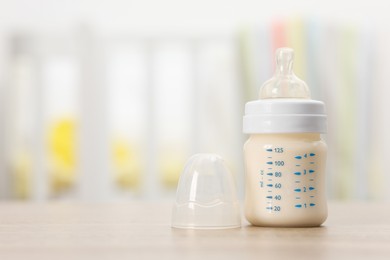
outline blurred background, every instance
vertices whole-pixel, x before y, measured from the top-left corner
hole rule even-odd
[[[328,109],[329,133],[325,138],[329,146],[328,173],[328,198],[340,200],[390,200],[390,177],[385,163],[390,156],[390,121],[386,111],[390,111],[389,93],[390,57],[390,21],[386,1],[336,1],[284,0],[262,1],[240,0],[155,0],[16,0],[0,2],[0,200],[14,199],[38,201],[51,200],[89,200],[98,201],[139,199],[156,200],[173,198],[180,173],[187,159],[196,152],[216,152],[225,158],[235,176],[241,199],[244,191],[243,183],[244,173],[242,147],[247,137],[242,134],[242,117],[245,102],[256,99],[258,88],[272,75],[274,67],[273,54],[276,48],[285,46],[295,48],[295,73],[311,87],[312,98],[324,101]]]

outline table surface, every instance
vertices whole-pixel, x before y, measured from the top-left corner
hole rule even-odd
[[[390,259],[390,204],[378,203],[329,203],[329,218],[321,228],[268,228],[251,226],[243,219],[243,228],[219,230],[190,230],[174,229],[170,227],[171,203],[145,202],[137,202],[101,204],[65,203],[54,202],[42,204],[4,202],[0,204],[0,259],[108,259],[238,259],[242,257],[250,259],[323,259]]]

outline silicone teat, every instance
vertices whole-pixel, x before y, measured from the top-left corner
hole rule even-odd
[[[300,79],[294,74],[293,69],[294,53],[293,49],[289,48],[280,48],[276,50],[276,69],[274,75],[270,80],[266,81],[260,89],[259,94],[259,99],[284,98],[293,98],[310,99],[310,91],[306,83]]]

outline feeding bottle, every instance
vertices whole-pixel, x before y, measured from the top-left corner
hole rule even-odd
[[[248,102],[245,107],[245,114],[243,122],[243,132],[250,135],[244,146],[246,177],[245,214],[247,219],[251,224],[258,226],[300,227],[319,226],[327,219],[327,213],[325,169],[327,149],[325,142],[321,138],[321,134],[325,134],[327,127],[324,102],[311,100],[309,87],[292,72],[294,54],[292,49],[286,48],[276,50],[276,70],[274,76],[260,88],[258,100]]]

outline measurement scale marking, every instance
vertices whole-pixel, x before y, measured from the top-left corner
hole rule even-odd
[[[263,183],[268,187],[267,192],[272,193],[275,187],[273,183],[272,184],[273,179],[271,177],[275,176],[275,171],[272,166],[276,163],[273,161],[273,157],[270,153],[267,157],[269,161],[265,161],[269,168],[267,168],[269,172],[264,173],[270,178],[266,179],[272,183],[267,183],[269,184]],[[308,169],[303,165],[302,165],[297,161],[295,165],[297,167],[303,167],[301,168],[296,168],[296,171],[291,172],[296,176],[303,176],[307,174],[312,174],[317,171],[313,169]],[[315,165],[315,162],[311,161],[316,154],[314,153],[308,153],[294,156],[295,160],[300,160],[311,165]],[[273,211],[272,200],[273,202],[274,197],[270,194],[264,197],[268,200],[266,210]],[[301,203],[299,204],[294,204],[294,208],[298,208],[314,207],[317,205],[314,203]],[[306,193],[306,188],[310,191],[316,190],[314,186],[305,187],[301,188],[294,188],[294,192],[300,193],[304,190]],[[273,148],[269,148],[264,151],[271,153],[274,152]],[[297,177],[298,180],[294,180],[298,185],[302,181],[299,179],[303,177]],[[297,201],[303,199],[299,196],[294,196]],[[308,176],[309,180],[313,182],[314,180],[313,176]],[[310,195],[309,198],[315,198],[315,195]],[[305,167],[306,169],[301,169]],[[314,166],[309,166],[312,167]]]

